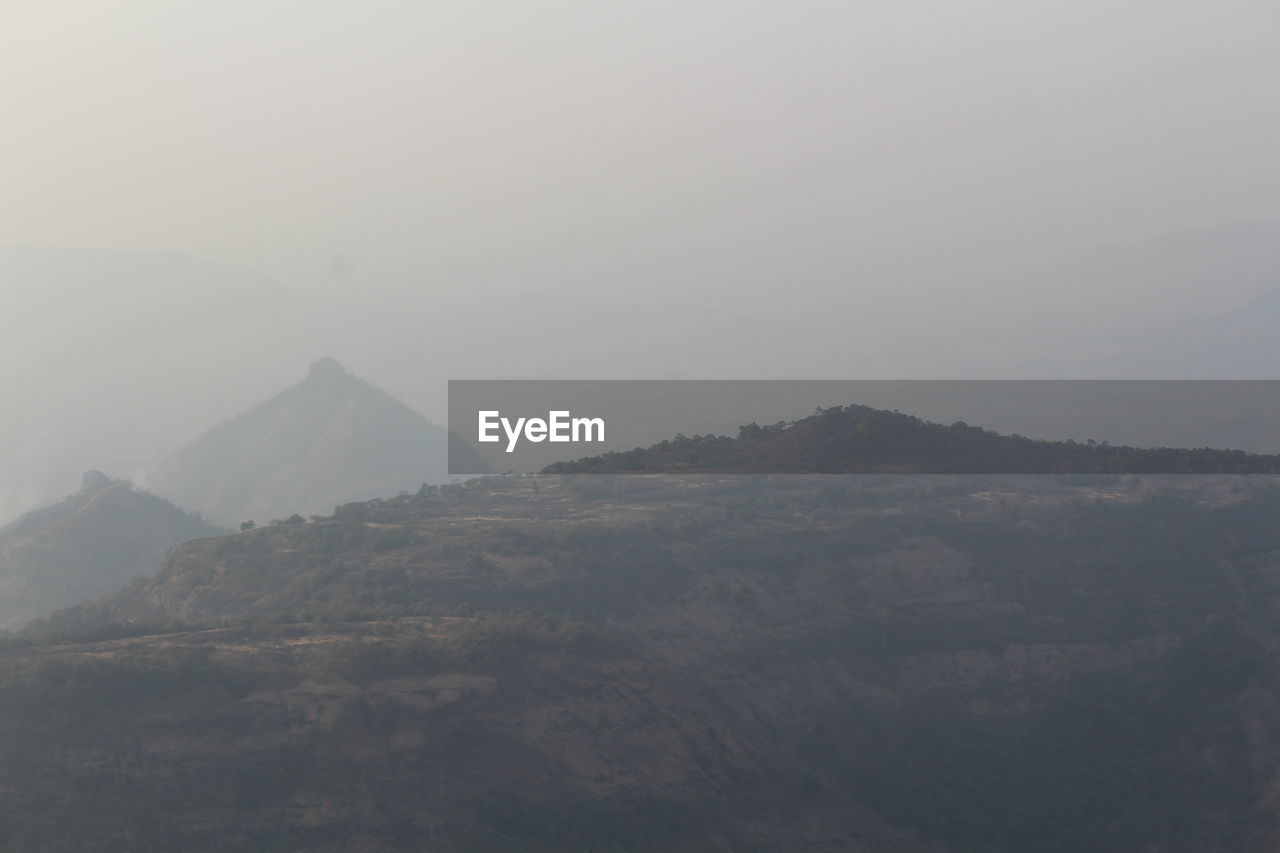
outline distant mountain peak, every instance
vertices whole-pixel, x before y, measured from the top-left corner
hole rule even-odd
[[[81,483],[81,487],[80,492],[85,493],[96,492],[111,485],[113,481],[109,476],[98,470],[88,470],[83,473]]]
[[[131,578],[159,571],[170,548],[190,539],[219,535],[228,531],[208,524],[159,497],[135,489],[126,481],[112,479],[98,470],[84,472],[81,491],[51,505],[28,512],[0,530],[0,629],[13,630],[30,620],[81,600],[93,598],[124,586]]]
[[[211,429],[173,456],[149,481],[150,489],[229,527],[251,519],[260,522],[291,516],[329,513],[338,505],[417,490],[424,482],[447,482],[447,432],[381,389],[346,371],[334,358],[324,357],[312,362],[306,379]]]
[[[307,380],[322,381],[330,381],[346,379],[350,378],[350,374],[345,370],[339,362],[331,357],[326,356],[311,362]]]

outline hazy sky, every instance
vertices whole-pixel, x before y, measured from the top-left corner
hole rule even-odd
[[[866,254],[1054,252],[1277,215],[1280,8],[1271,0],[1093,0],[696,2],[282,0],[206,3],[133,0],[7,0],[0,15],[4,243],[181,251],[243,263],[293,282],[322,282],[343,267],[422,286],[550,284],[626,287],[612,272],[619,266],[700,274],[744,262],[825,270]]]
[[[197,431],[302,375],[308,360],[326,352],[437,418],[440,382],[450,376],[775,376],[1046,375],[1083,369],[1043,355],[1046,330],[1099,315],[1108,330],[1182,322],[1202,311],[1237,309],[1271,288],[1280,201],[1279,7],[1271,0],[970,0],[519,2],[4,0],[0,4],[0,246],[59,249],[49,254],[0,251],[0,374],[8,421],[0,423],[0,508],[30,503],[97,458],[138,471]],[[1126,372],[1088,333],[1056,345]]]

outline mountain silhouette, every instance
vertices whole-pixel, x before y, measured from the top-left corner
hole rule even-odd
[[[166,462],[151,483],[157,492],[220,523],[263,522],[296,514],[331,513],[336,505],[419,488],[423,483],[447,480],[447,432],[380,389],[356,377],[330,357],[314,361],[305,380],[253,408],[214,427]]]
[[[85,473],[80,491],[55,504],[27,513],[0,530],[0,629],[12,630],[55,609],[117,590],[131,579],[158,572],[169,549],[185,541],[225,532],[183,511],[162,498],[136,490],[126,482],[115,480],[95,470]]]
[[[548,465],[544,474],[659,473],[994,474],[1280,474],[1280,455],[1254,454],[1243,451],[1206,448],[1142,448],[1089,441],[1049,441],[999,433],[959,421],[946,425],[899,412],[857,405],[820,409],[807,418],[765,426],[752,423],[741,427],[737,437],[711,435],[679,436],[655,445]]]

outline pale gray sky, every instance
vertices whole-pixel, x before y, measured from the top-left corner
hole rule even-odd
[[[595,286],[619,262],[718,271],[725,255],[760,263],[826,267],[864,254],[943,253],[1065,250],[1276,215],[1280,7],[1269,0],[935,0],[598,2],[555,0],[436,2],[253,0],[201,3],[164,0],[6,0],[0,23],[4,243],[180,251],[242,263],[295,282],[324,278],[336,254],[375,277],[429,276],[434,287],[481,282],[510,286],[529,279]]]
[[[1280,198],[1279,7],[1271,0],[839,0],[336,2],[329,0],[4,0],[0,8],[0,245],[60,250],[0,255],[0,385],[9,404],[0,434],[0,512],[75,487],[65,472],[91,466],[145,470],[154,456],[302,374],[309,359],[327,353],[439,419],[439,384],[450,375],[752,376],[1130,375],[1111,338],[1045,331],[1100,321],[1110,331],[1183,322],[1206,311],[1235,311],[1271,287]]]

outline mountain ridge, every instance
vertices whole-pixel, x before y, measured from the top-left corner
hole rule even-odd
[[[1101,442],[1053,441],[999,433],[958,421],[948,426],[899,412],[855,405],[820,408],[806,418],[764,426],[753,423],[741,427],[737,437],[714,435],[679,436],[650,446],[551,464],[542,470],[546,474],[699,473],[942,474],[1280,474],[1280,456],[1207,448],[1138,448]]]
[[[0,737],[9,737],[0,789],[27,778],[21,805],[0,801],[1,847],[27,853],[54,816],[79,850],[110,850],[122,825],[156,848],[405,851],[420,850],[423,837],[447,853],[587,850],[926,853],[1116,850],[1269,850],[1280,834],[1267,803],[1280,778],[1275,622],[1280,593],[1280,488],[1256,478],[866,476],[855,481],[807,475],[490,478],[342,507],[324,520],[278,524],[181,546],[159,577],[55,616],[21,645],[0,651]],[[100,699],[70,724],[60,709],[91,693]],[[35,772],[55,752],[57,768]]]
[[[335,359],[324,357],[312,363],[305,379],[246,411],[216,425],[168,460],[151,480],[154,488],[182,505],[191,506],[207,516],[231,525],[250,520],[260,523],[297,514],[306,515],[328,513],[340,504],[416,488],[423,482],[447,481],[447,432],[376,386],[347,372]]]
[[[109,593],[135,578],[159,572],[171,548],[189,540],[222,534],[229,531],[209,524],[153,494],[139,491],[126,481],[115,480],[96,470],[84,473],[81,490],[59,502],[26,513],[0,529],[0,628],[15,629],[35,618],[47,615],[51,610]]]

